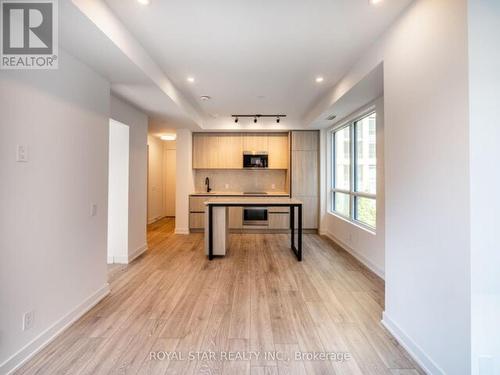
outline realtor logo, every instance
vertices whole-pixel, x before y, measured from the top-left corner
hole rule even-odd
[[[58,69],[58,49],[57,0],[0,0],[0,14],[1,25],[0,69]]]

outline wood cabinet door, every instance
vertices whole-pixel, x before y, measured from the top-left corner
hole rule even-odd
[[[229,207],[229,228],[232,229],[241,229],[243,225],[243,208],[241,207]]]
[[[288,229],[290,226],[290,218],[288,213],[269,213],[268,219],[269,221],[269,229]]]
[[[189,214],[190,224],[190,229],[203,229],[205,226],[205,213],[191,213]]]
[[[302,216],[303,225],[303,229],[316,229],[320,226],[318,225],[319,207],[319,197],[307,197],[295,196],[294,198],[298,199],[303,203]],[[295,213],[295,227],[298,228],[298,211],[296,208]]]
[[[193,197],[193,196],[189,198],[189,208],[190,212],[204,212],[206,207],[204,203],[206,200],[207,202],[208,197]]]
[[[268,136],[264,134],[256,134],[246,133],[243,138],[243,151],[264,152],[268,152]]]
[[[284,133],[282,134],[272,134],[268,135],[268,143],[269,165],[270,169],[288,169],[289,157],[290,154],[288,146],[288,134]]]
[[[219,136],[214,134],[197,133],[193,135],[193,168],[198,169],[210,169],[217,168],[219,163]]]
[[[292,193],[294,197],[299,196],[318,196],[319,192],[318,191],[318,151],[292,151]]]
[[[234,135],[224,134],[219,136],[218,151],[218,156],[219,168],[230,169],[236,169],[243,168],[243,140],[241,135]]]
[[[292,150],[315,151],[319,150],[319,131],[292,131]]]

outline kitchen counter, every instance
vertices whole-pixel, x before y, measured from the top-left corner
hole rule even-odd
[[[246,195],[242,196],[226,197],[217,198],[219,197],[209,198],[205,203],[205,205],[220,206],[239,206],[243,207],[248,206],[257,206],[261,207],[270,206],[292,206],[294,207],[303,204],[300,200],[294,198],[275,196],[258,196],[254,197]]]
[[[250,197],[246,195],[244,196],[208,197],[204,204],[207,208],[204,212],[207,224],[205,227],[205,251],[211,261],[215,255],[225,255],[229,247],[229,238],[228,217],[229,207],[288,207],[290,215],[289,226],[290,231],[291,249],[297,258],[298,261],[302,261],[302,209],[303,203],[297,199],[288,197],[270,196],[264,196]],[[298,211],[297,230],[298,238],[296,247],[295,245],[295,210]]]
[[[190,196],[219,196],[223,197],[227,196],[248,197],[289,197],[290,194],[286,192],[267,192],[264,194],[244,194],[243,192],[211,191],[210,193],[204,192],[198,192],[190,194]]]

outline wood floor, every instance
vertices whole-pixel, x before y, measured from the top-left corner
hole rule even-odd
[[[298,263],[290,250],[288,236],[283,234],[232,234],[230,254],[209,262],[204,255],[202,234],[178,235],[173,234],[173,219],[166,219],[148,226],[149,251],[128,266],[115,267],[110,270],[111,294],[20,369],[17,374],[390,374],[424,374],[380,324],[384,300],[384,283],[350,256],[322,236],[304,235],[304,262]],[[345,361],[295,359],[296,353],[343,355],[351,356]],[[235,360],[220,361],[223,352],[233,356]]]

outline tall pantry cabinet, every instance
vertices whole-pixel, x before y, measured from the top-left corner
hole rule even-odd
[[[292,131],[291,138],[291,196],[303,202],[303,229],[318,229],[319,225],[319,131]]]

